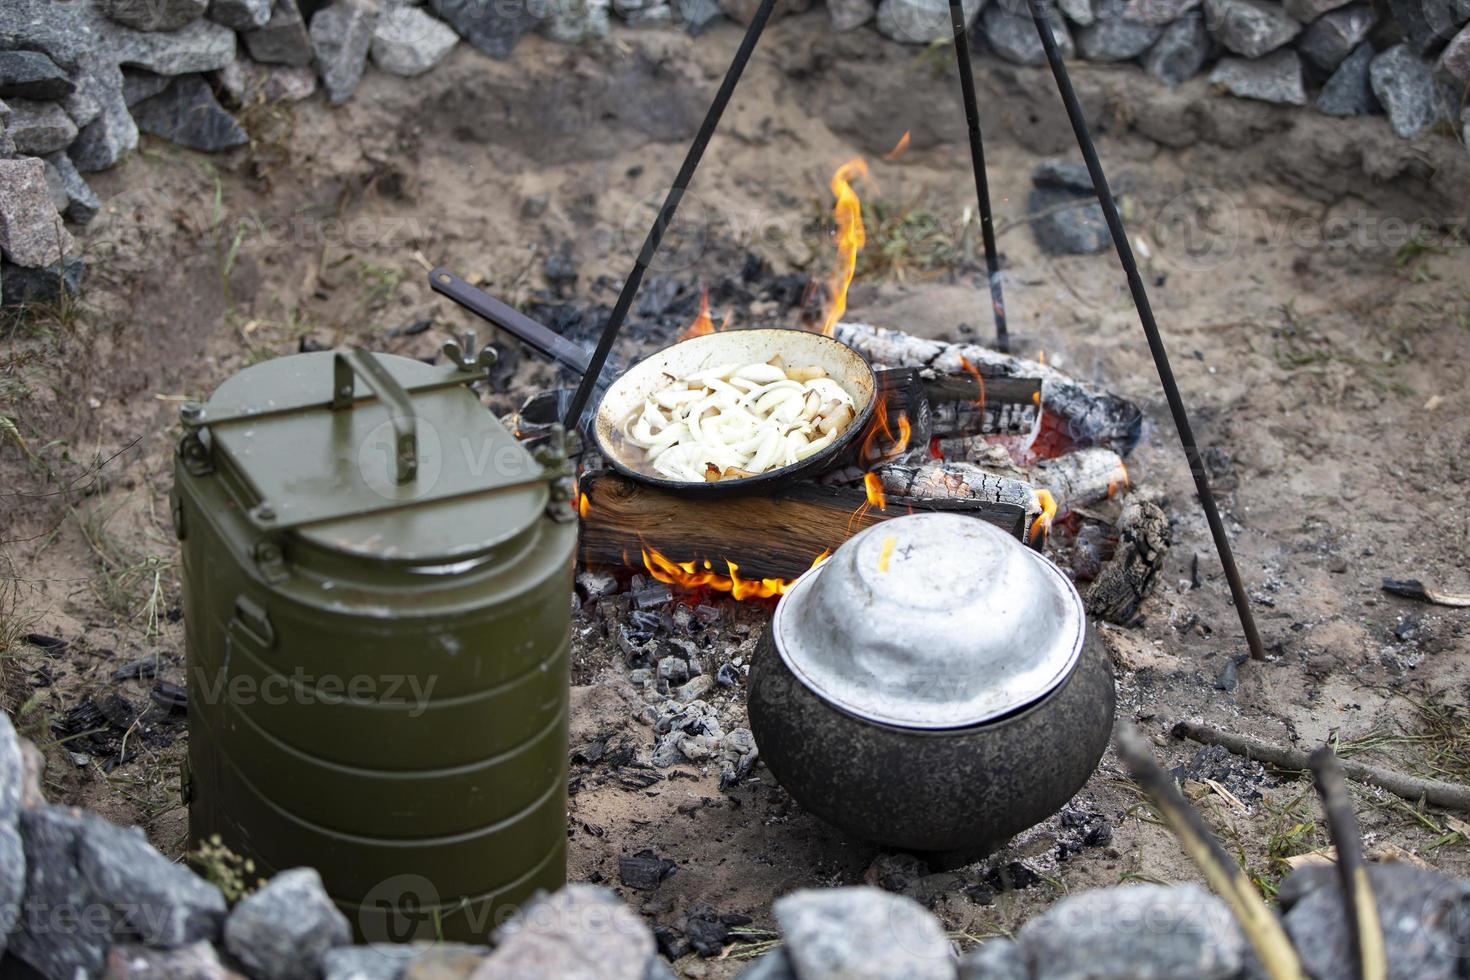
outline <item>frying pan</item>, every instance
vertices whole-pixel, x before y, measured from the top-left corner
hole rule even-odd
[[[764,492],[823,471],[837,462],[854,439],[867,428],[876,406],[877,380],[871,367],[855,350],[825,335],[800,330],[766,328],[712,333],[675,343],[647,357],[615,379],[601,399],[591,421],[590,432],[600,452],[614,469],[631,479],[678,495],[728,496]],[[642,449],[627,443],[621,432],[624,423],[643,407],[646,397],[697,371],[730,363],[764,363],[777,356],[789,367],[819,366],[854,399],[856,416],[832,443],[802,461],[752,476],[712,482],[673,480],[651,472]],[[494,325],[578,371],[586,372],[588,356],[581,348],[442,268],[430,272],[430,286]]]

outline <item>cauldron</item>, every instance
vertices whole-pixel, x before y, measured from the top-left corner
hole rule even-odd
[[[898,518],[865,529],[791,586],[753,656],[748,703],[751,725],[762,757],[781,785],[805,808],[852,835],[893,847],[924,851],[984,853],[1060,809],[1088,781],[1109,740],[1115,708],[1114,678],[1099,642],[1086,636],[1084,608],[1072,583],[1053,563],[988,523],[966,516],[935,513]]]

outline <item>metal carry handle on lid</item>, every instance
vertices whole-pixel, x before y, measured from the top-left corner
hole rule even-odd
[[[330,406],[332,410],[350,409],[354,405],[355,377],[361,377],[376,397],[388,407],[395,436],[395,478],[398,485],[414,480],[417,470],[417,443],[416,420],[409,395],[377,358],[367,350],[359,348],[348,352],[337,352],[334,359],[334,389]]]

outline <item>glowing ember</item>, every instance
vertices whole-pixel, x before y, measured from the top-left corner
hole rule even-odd
[[[1049,530],[1058,508],[1055,498],[1047,489],[1038,488],[1035,492],[1043,512],[1034,520],[1030,530],[1030,539],[1034,542]]]
[[[700,307],[697,315],[691,325],[677,338],[681,341],[716,332],[710,313],[710,307],[707,287],[703,287],[701,291]]]
[[[885,160],[891,161],[896,159],[906,151],[909,145],[911,135],[910,131],[905,131],[893,148],[884,156]]]
[[[964,371],[974,378],[977,384],[978,395],[973,404],[982,410],[986,405],[985,385],[984,378],[978,369],[961,355],[960,361]],[[1039,398],[1039,391],[1035,395]]]
[[[1118,474],[1109,481],[1107,492],[1108,498],[1113,498],[1119,493],[1131,487],[1130,477],[1125,464],[1120,460],[1118,464]]]
[[[585,493],[580,493],[578,503],[578,511],[581,518],[586,518],[590,509],[590,503],[589,499]]]
[[[793,582],[778,578],[746,579],[739,576],[739,565],[729,560],[722,561],[729,573],[725,576],[715,571],[710,560],[678,562],[667,557],[655,548],[646,545],[641,549],[644,566],[655,580],[687,589],[707,588],[728,593],[736,600],[762,599],[783,595]],[[825,550],[813,560],[812,567],[816,567],[830,556],[830,551]]]
[[[830,187],[836,198],[834,213],[837,225],[838,264],[832,281],[830,301],[826,311],[821,332],[830,337],[847,308],[847,294],[855,273],[857,254],[866,242],[860,200],[850,181],[868,175],[867,163],[860,157],[855,157],[840,166],[831,179]]]

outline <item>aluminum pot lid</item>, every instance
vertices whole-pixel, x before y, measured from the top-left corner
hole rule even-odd
[[[959,729],[994,720],[1043,698],[1069,675],[1079,660],[1085,632],[1084,608],[1075,587],[1053,563],[988,522],[962,515],[935,513],[900,517],[870,527],[847,541],[831,558],[796,581],[777,606],[772,626],[777,650],[793,672],[819,696],[848,713],[875,722],[921,729]]]

